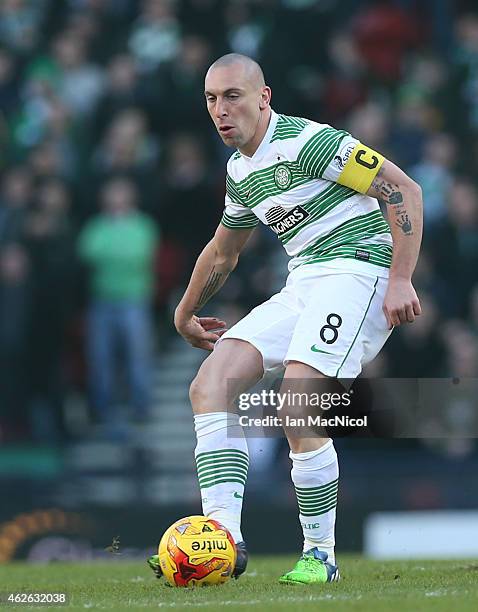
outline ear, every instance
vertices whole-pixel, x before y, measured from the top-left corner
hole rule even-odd
[[[262,111],[270,105],[271,97],[271,91],[270,87],[266,86],[265,85],[262,89],[259,107]]]

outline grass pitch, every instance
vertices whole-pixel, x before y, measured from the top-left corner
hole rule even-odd
[[[168,609],[182,611],[205,611],[223,609],[229,611],[291,611],[304,610],[370,612],[451,612],[476,612],[478,608],[478,562],[453,560],[447,561],[376,562],[350,555],[340,555],[342,582],[310,586],[281,585],[277,583],[278,576],[293,566],[297,558],[288,556],[263,557],[255,556],[250,561],[247,573],[237,581],[231,581],[222,586],[191,589],[178,589],[167,587],[163,579],[157,580],[145,564],[125,562],[57,563],[45,565],[34,565],[18,562],[0,566],[0,590],[4,599],[6,591],[21,592],[66,592],[69,596],[68,606],[30,606],[24,603],[13,607],[2,602],[5,609],[66,609],[77,610],[102,609],[115,611]]]

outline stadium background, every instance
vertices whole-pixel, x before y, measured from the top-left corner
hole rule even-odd
[[[472,2],[444,0],[403,0],[372,2],[353,0],[4,0],[0,1],[0,443],[0,559],[88,558],[110,554],[103,550],[119,533],[125,552],[142,557],[171,520],[200,510],[193,460],[194,438],[186,390],[204,354],[189,348],[172,330],[171,317],[196,257],[218,223],[222,207],[225,162],[230,153],[218,139],[203,104],[203,76],[211,60],[228,51],[244,52],[261,62],[278,112],[307,117],[345,129],[401,166],[422,185],[425,204],[424,246],[414,279],[425,312],[414,324],[398,331],[367,373],[372,376],[438,378],[476,378],[478,370],[478,21]],[[451,410],[446,426],[452,434],[413,440],[343,439],[336,441],[342,470],[337,535],[339,549],[361,550],[364,520],[372,510],[470,509],[477,506],[477,442],[468,434],[476,424],[476,405]],[[254,441],[245,512],[245,533],[252,551],[295,551],[300,534],[286,448],[282,441]],[[286,260],[273,234],[257,229],[232,278],[206,310],[232,323],[282,285]],[[93,321],[102,289],[93,282],[95,266],[103,266],[127,309],[130,292],[139,296],[144,308],[119,351],[114,400],[109,416],[90,386],[107,366],[91,348],[104,326]],[[93,227],[107,240],[118,230],[116,207],[137,207],[142,213],[130,213],[142,226],[135,243],[141,256],[124,254],[119,273],[114,261],[88,254],[86,233]],[[130,376],[126,358],[136,338],[144,372],[151,370],[151,404],[130,401],[146,384]],[[140,288],[122,285],[130,264],[142,281]],[[109,198],[110,208],[99,223],[98,212]],[[271,532],[282,536],[263,538],[264,523]],[[104,336],[106,359],[113,340]],[[144,346],[154,339],[153,354]]]

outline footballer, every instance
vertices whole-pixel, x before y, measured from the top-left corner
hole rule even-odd
[[[197,442],[195,454],[204,515],[222,523],[231,532],[237,547],[236,577],[246,570],[247,552],[241,530],[241,513],[248,466],[248,449],[237,414],[231,412],[230,401],[259,381],[268,372],[285,368],[283,387],[305,392],[320,379],[356,379],[363,367],[379,353],[394,327],[413,321],[422,311],[411,280],[418,257],[422,233],[422,197],[420,187],[398,167],[347,132],[303,118],[281,115],[271,109],[271,89],[266,85],[261,67],[249,57],[228,53],[211,64],[205,78],[205,98],[209,114],[223,142],[236,150],[227,162],[225,208],[216,233],[199,256],[187,288],[174,314],[177,331],[193,346],[211,351],[192,383],[190,391]],[[327,435],[309,431],[305,436],[286,430],[303,539],[303,553],[294,568],[282,575],[279,582],[304,584],[328,582],[339,579],[334,537],[339,471],[334,443]],[[230,329],[218,318],[197,316],[206,303],[218,291],[237,264],[240,253],[260,221],[274,231],[290,258],[285,288],[254,309]],[[377,198],[387,205],[389,223],[383,217]],[[285,405],[281,414],[296,413],[298,407]],[[156,556],[149,564],[160,575]]]

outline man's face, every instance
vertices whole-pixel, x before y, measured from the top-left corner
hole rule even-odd
[[[246,71],[241,63],[228,65],[210,69],[206,76],[205,83],[205,94],[208,111],[222,139],[227,146],[239,148],[243,147],[253,139],[261,116],[261,106],[264,102],[267,88],[255,83],[247,76]]]

